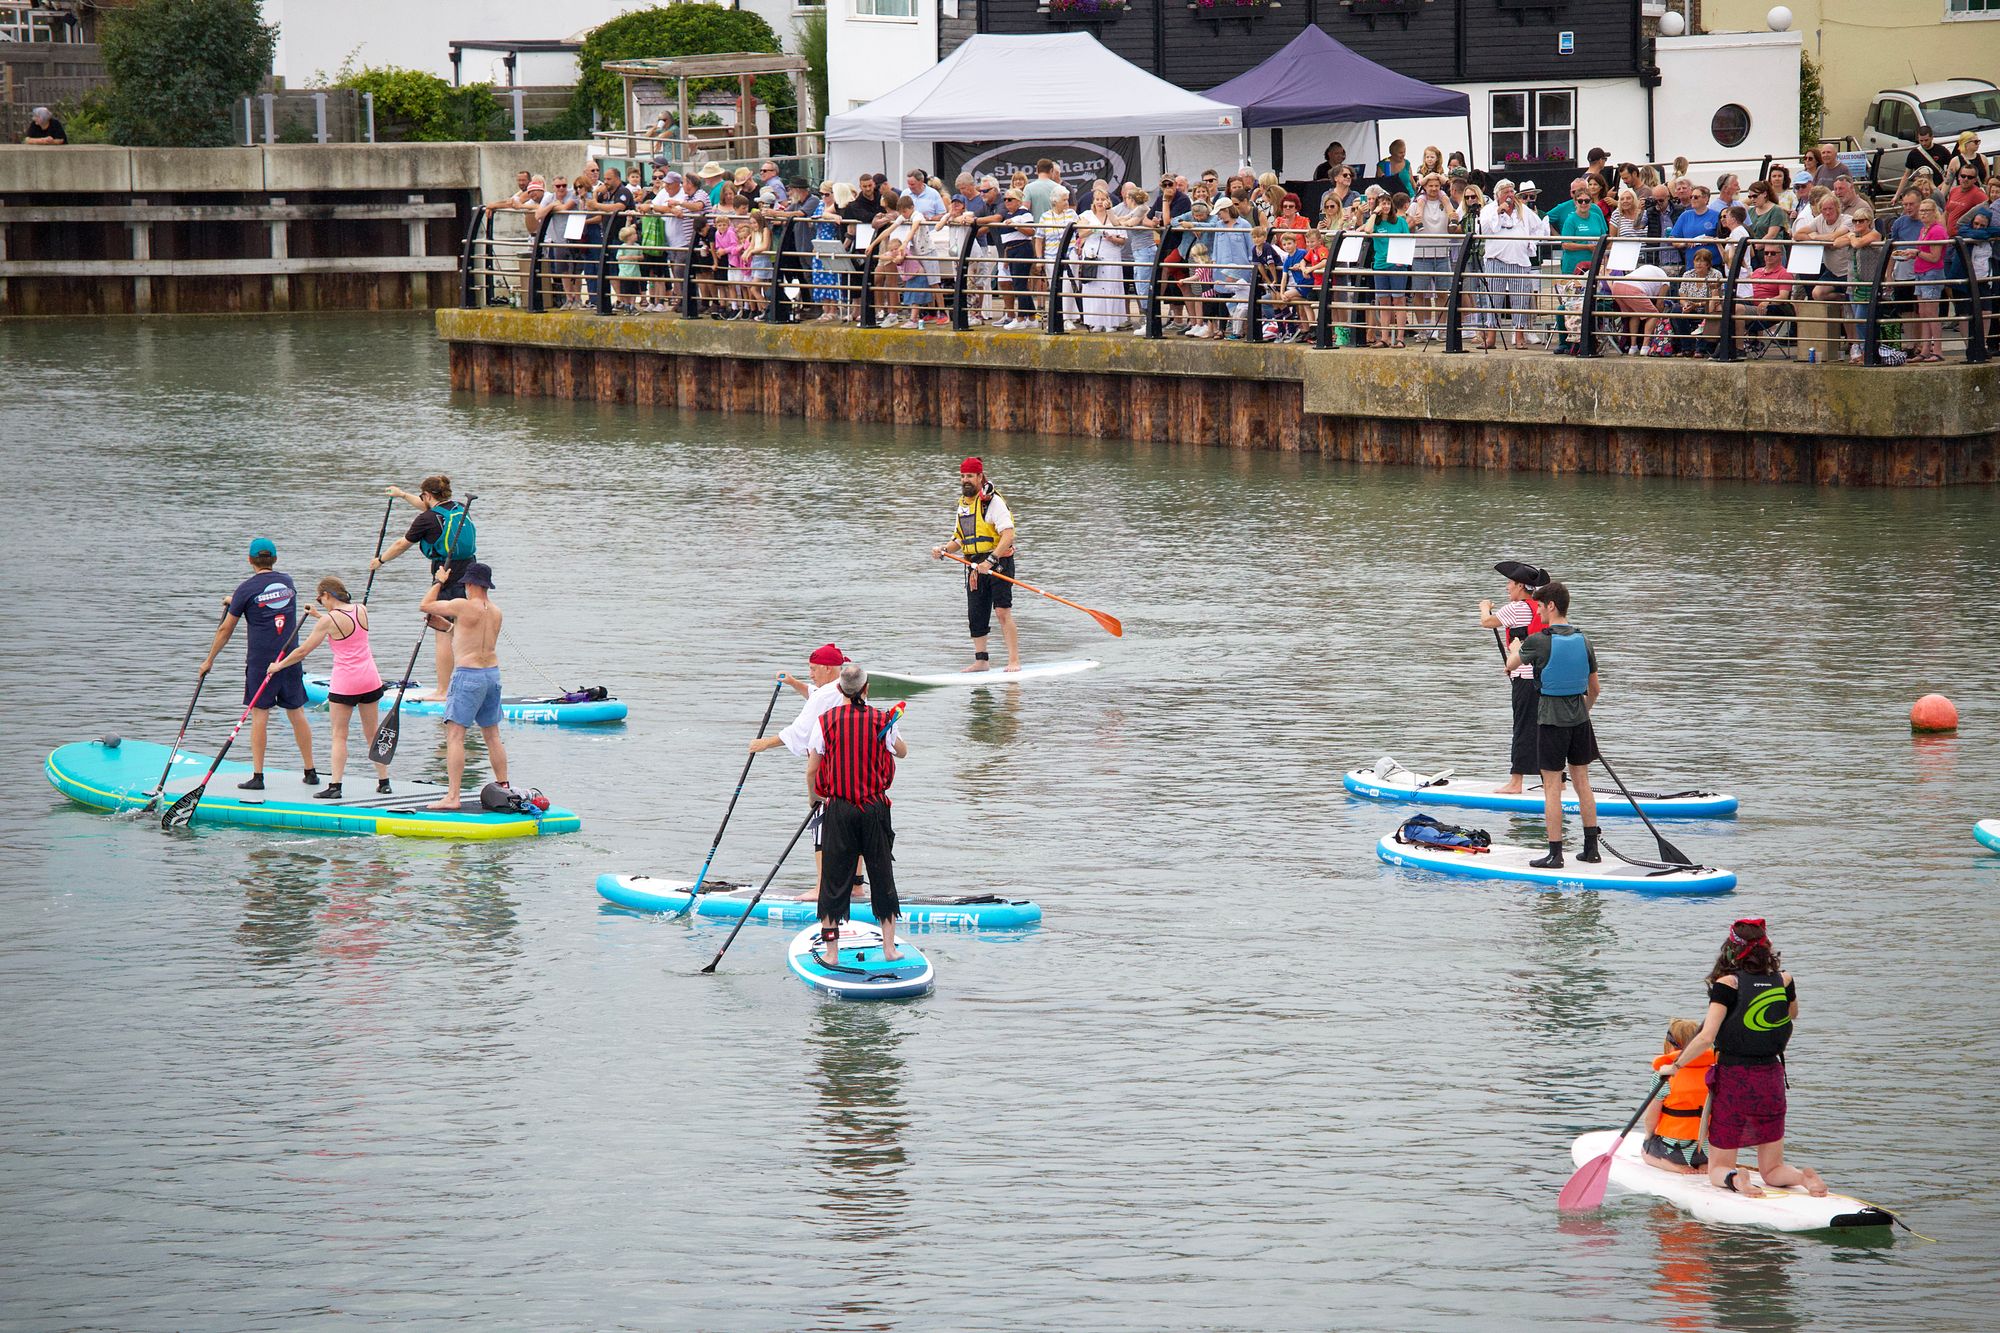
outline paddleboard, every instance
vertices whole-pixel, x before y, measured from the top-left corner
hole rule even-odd
[[[899,958],[893,961],[883,959],[881,930],[873,924],[851,921],[843,924],[837,944],[838,970],[830,969],[818,954],[820,929],[817,922],[801,931],[789,945],[789,963],[792,971],[816,989],[847,999],[874,1000],[914,997],[930,992],[934,977],[930,961],[907,940],[898,939]]]
[[[1892,1226],[1891,1214],[1865,1201],[1834,1193],[1816,1199],[1798,1187],[1781,1188],[1765,1185],[1754,1170],[1748,1172],[1767,1193],[1762,1197],[1748,1197],[1714,1186],[1705,1174],[1685,1175],[1658,1169],[1642,1160],[1644,1134],[1635,1131],[1624,1138],[1613,1158],[1608,1185],[1628,1193],[1648,1195],[1666,1199],[1702,1221],[1720,1225],[1755,1227],[1787,1232]],[[1612,1131],[1596,1131],[1580,1135],[1572,1145],[1572,1159],[1578,1167],[1604,1153],[1618,1136]]]
[[[1544,794],[1539,778],[1528,778],[1521,794],[1501,794],[1495,790],[1503,782],[1487,778],[1459,778],[1447,770],[1435,775],[1414,773],[1391,760],[1384,764],[1347,771],[1342,784],[1350,794],[1369,799],[1427,805],[1439,805],[1538,814],[1544,811]],[[1738,808],[1737,797],[1721,793],[1697,790],[1662,791],[1636,788],[1632,791],[1647,816],[1656,820],[1710,818],[1734,815]],[[1592,785],[1600,815],[1634,816],[1633,806],[1614,785],[1593,775]],[[1572,815],[1580,811],[1575,791],[1565,790],[1563,808]]]
[[[1614,889],[1661,895],[1721,894],[1733,888],[1738,880],[1732,871],[1707,867],[1663,871],[1622,862],[1607,852],[1599,864],[1578,863],[1574,849],[1567,850],[1564,867],[1551,869],[1531,867],[1528,863],[1546,853],[1546,846],[1531,848],[1496,844],[1477,853],[1398,842],[1394,829],[1378,842],[1378,857],[1389,864],[1468,878],[1512,881],[1562,889]]]
[[[1983,846],[2000,853],[2000,819],[1979,820],[1974,826],[1974,836]]]
[[[558,697],[536,697],[514,696],[502,698],[502,720],[519,723],[537,723],[564,726],[601,725],[625,721],[628,706],[617,698],[569,703]],[[418,716],[443,716],[444,704],[434,700],[421,699],[413,692],[405,692],[402,704],[402,714]],[[327,703],[328,677],[308,675],[303,683],[308,706],[321,707]],[[385,715],[394,703],[395,691],[393,683],[378,705]]]
[[[1032,901],[989,895],[974,895],[955,899],[902,902],[904,926],[935,930],[974,930],[1028,927],[1042,921],[1042,909]],[[753,907],[749,906],[755,894],[753,887],[721,885],[711,879],[705,886],[694,911],[694,916],[733,920],[748,914],[754,920],[797,926],[817,920],[817,904],[795,898],[801,887],[794,885],[781,896],[776,888]],[[620,907],[650,913],[685,911],[693,882],[608,873],[599,876],[595,887],[602,898]],[[851,904],[853,918],[866,922],[875,921],[864,890]]]
[[[1091,658],[1026,664],[1018,670],[1008,671],[997,666],[985,672],[955,672],[911,673],[869,669],[870,694],[877,697],[896,697],[931,689],[984,687],[1003,684],[1023,683],[1076,674],[1096,668],[1101,664]]]
[[[296,768],[278,770],[267,766],[264,792],[241,792],[235,785],[253,771],[248,763],[225,760],[212,779],[193,816],[191,826],[227,825],[288,831],[480,840],[569,833],[581,828],[578,814],[554,807],[537,819],[517,813],[484,811],[475,790],[454,812],[422,809],[445,795],[442,787],[396,779],[394,795],[376,795],[372,765],[356,765],[365,778],[348,782],[349,795],[339,800],[316,801]],[[166,766],[169,746],[127,739],[114,747],[95,741],[67,744],[50,753],[45,764],[45,776],[58,791],[85,807],[112,812],[140,809]],[[201,781],[214,757],[183,751],[177,755],[155,809],[160,813]]]

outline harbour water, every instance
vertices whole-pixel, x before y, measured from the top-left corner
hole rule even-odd
[[[2000,863],[1971,840],[1972,821],[2000,814],[2000,684],[1989,603],[2000,580],[2000,497],[1990,488],[1889,492],[1368,469],[1295,457],[451,397],[441,352],[422,318],[351,316],[0,324],[0,449],[9,483],[0,884],[0,1328],[243,1328],[366,1322],[548,1328],[909,1329],[1725,1328],[1958,1330],[1992,1326]],[[39,776],[48,749],[108,732],[169,742],[247,540],[268,534],[297,580],[364,573],[388,485],[443,469],[469,492],[509,625],[501,661],[511,689],[603,683],[631,704],[630,724],[597,732],[509,731],[516,776],[584,815],[580,835],[496,845],[161,830],[67,805]],[[1045,926],[1010,936],[928,935],[940,983],[929,999],[877,1008],[820,1001],[784,971],[785,930],[748,926],[715,976],[697,976],[725,929],[603,911],[591,883],[605,869],[691,876],[712,838],[775,673],[827,639],[880,667],[948,669],[966,656],[955,577],[933,563],[964,453],[982,453],[1022,524],[1021,576],[1122,617],[1124,639],[1039,598],[1018,601],[1028,657],[1097,656],[1102,670],[1040,685],[919,696],[894,805],[905,892],[1021,891],[1044,903]],[[1672,840],[1743,877],[1721,900],[1534,892],[1391,872],[1372,852],[1399,812],[1345,797],[1340,770],[1384,755],[1471,776],[1505,765],[1507,693],[1476,608],[1499,557],[1532,558],[1569,582],[1602,661],[1602,744],[1628,782],[1723,786],[1743,798],[1738,820],[1672,825]],[[1583,1221],[1555,1213],[1572,1137],[1630,1115],[1669,1017],[1698,1014],[1713,950],[1733,916],[1764,915],[1801,985],[1788,1152],[1935,1238],[1860,1243],[1716,1230],[1629,1196]],[[801,767],[782,751],[757,760],[716,867],[738,881],[765,873],[802,814]],[[422,571],[412,556],[388,568],[371,602],[385,672],[406,656]],[[211,754],[235,717],[236,645],[204,697],[190,745]],[[1913,740],[1908,703],[1935,688],[1959,701],[1960,736]],[[410,776],[442,774],[440,729],[407,720],[398,764]],[[282,727],[272,737],[274,786],[299,784]],[[1535,820],[1448,814],[1530,841]]]

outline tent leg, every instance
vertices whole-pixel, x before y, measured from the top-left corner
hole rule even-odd
[[[1472,123],[1468,108],[1465,118],[1465,124],[1467,132],[1467,138],[1466,161],[1469,169],[1479,159],[1475,154],[1475,146],[1473,138]]]
[[[1239,132],[1239,170],[1248,170],[1251,165],[1250,131],[1246,127]]]

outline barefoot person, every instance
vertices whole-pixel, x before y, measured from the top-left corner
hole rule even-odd
[[[369,621],[367,609],[354,603],[342,580],[331,576],[320,579],[316,589],[316,606],[307,608],[318,621],[304,642],[268,667],[270,674],[298,665],[323,642],[332,642],[333,669],[328,684],[331,759],[329,784],[315,795],[315,799],[334,800],[342,798],[350,724],[357,707],[360,711],[365,735],[373,736],[377,727],[378,701],[386,690],[369,647]],[[376,763],[377,794],[392,794],[388,766]]]
[[[1587,768],[1598,756],[1589,713],[1600,692],[1596,658],[1582,632],[1566,622],[1570,596],[1561,582],[1551,582],[1532,593],[1548,629],[1515,642],[1508,651],[1509,671],[1524,662],[1532,665],[1538,689],[1539,763],[1543,785],[1548,854],[1529,863],[1537,868],[1563,867],[1563,780],[1565,764],[1577,792],[1585,841],[1579,862],[1599,863],[1599,825]]]
[[[896,959],[895,925],[900,913],[891,856],[893,833],[887,791],[895,776],[895,761],[909,752],[888,714],[866,703],[867,672],[851,661],[840,668],[837,685],[841,699],[820,718],[809,743],[807,778],[810,789],[823,800],[823,845],[818,898],[824,959],[829,967],[838,967],[838,933],[849,916],[856,858],[865,862],[872,910],[881,929],[885,959]]]
[[[446,704],[448,790],[445,798],[425,808],[437,810],[458,810],[465,764],[466,729],[476,725],[482,730],[495,782],[508,784],[507,758],[498,730],[502,715],[501,688],[496,648],[503,613],[486,595],[493,585],[490,567],[477,561],[466,565],[457,583],[465,589],[462,598],[445,597],[449,567],[440,567],[420,607],[429,617],[447,616],[456,622],[448,642],[455,659]]]
[[[974,566],[966,571],[969,632],[974,650],[974,662],[964,670],[974,672],[990,670],[988,643],[991,619],[998,618],[1007,649],[1007,671],[1020,670],[1017,634],[1012,612],[1012,584],[986,574],[1014,575],[1016,537],[1010,510],[983,473],[983,465],[979,457],[967,457],[961,465],[961,500],[957,510],[955,536],[944,545],[932,549],[933,558],[940,559],[948,552],[959,553]]]
[[[386,494],[404,500],[421,511],[405,534],[369,563],[373,572],[415,545],[430,560],[433,577],[442,569],[450,573],[444,584],[443,600],[458,600],[466,597],[461,575],[476,557],[476,532],[463,503],[453,499],[450,479],[442,474],[425,477],[415,495],[393,486],[387,488]],[[449,636],[450,627],[434,618],[431,623],[438,632],[435,655],[436,683],[435,693],[418,697],[438,702],[447,699],[454,658]]]
[[[1490,599],[1480,602],[1482,627],[1504,630],[1505,642],[1516,642],[1546,629],[1530,593],[1550,581],[1546,570],[1510,559],[1493,567],[1507,579],[1506,602],[1497,607]],[[1496,794],[1521,794],[1525,776],[1539,772],[1538,691],[1532,666],[1524,663],[1506,668],[1511,690],[1513,729],[1508,782],[1496,789]]]
[[[801,758],[809,757],[811,740],[817,732],[820,718],[843,700],[838,684],[840,669],[851,660],[834,644],[826,643],[809,654],[809,680],[802,680],[782,672],[778,678],[803,696],[805,701],[797,717],[776,735],[753,740],[748,747],[752,754],[782,746]],[[814,901],[818,896],[818,871],[822,848],[822,822],[820,801],[809,776],[807,781],[809,802],[816,813],[812,823],[816,869],[814,890],[798,896],[798,901]],[[856,869],[858,887],[862,866],[857,858]]]
[[[1712,1049],[1689,1059],[1683,1055],[1702,1025],[1691,1019],[1675,1019],[1670,1022],[1662,1054],[1652,1060],[1653,1069],[1670,1079],[1665,1091],[1648,1106],[1642,1125],[1646,1135],[1641,1152],[1648,1165],[1679,1174],[1700,1174],[1709,1161],[1700,1144],[1703,1113],[1708,1102],[1708,1076],[1716,1060]]]
[[[1771,947],[1764,920],[1756,918],[1735,921],[1707,978],[1709,1002],[1704,1023],[1678,1059],[1661,1072],[1676,1076],[1712,1047],[1716,1061],[1707,1078],[1712,1094],[1707,1136],[1710,1149],[1707,1171],[1712,1184],[1755,1198],[1764,1193],[1736,1163],[1741,1150],[1754,1147],[1763,1184],[1774,1187],[1803,1187],[1813,1197],[1825,1196],[1829,1188],[1816,1171],[1783,1162],[1783,1143],[1787,1097],[1783,1058],[1799,1009],[1793,975],[1781,970],[1781,956]]]
[[[241,620],[249,621],[243,703],[255,706],[251,732],[252,776],[237,787],[250,791],[264,791],[263,770],[267,744],[269,711],[273,706],[284,708],[303,762],[303,778],[306,785],[318,786],[320,779],[312,754],[312,734],[304,713],[303,672],[295,665],[274,672],[268,669],[296,640],[298,614],[295,584],[289,575],[276,571],[276,546],[269,538],[255,538],[248,547],[248,561],[254,574],[240,584],[225,604],[226,612],[197,674],[204,678]]]

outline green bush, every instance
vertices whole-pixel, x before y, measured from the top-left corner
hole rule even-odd
[[[63,121],[69,141],[74,144],[104,144],[113,142],[111,135],[108,88],[101,86],[92,89],[75,98],[60,104],[55,108],[57,116]]]
[[[581,75],[565,126],[575,131],[571,138],[587,132],[594,109],[604,125],[622,126],[624,112],[622,78],[601,69],[606,61],[744,52],[781,52],[781,44],[769,23],[754,13],[705,4],[685,3],[627,13],[596,28],[585,40],[577,56]],[[789,80],[777,75],[764,75],[753,81],[752,92],[769,108],[773,133],[790,134],[796,127],[796,98]],[[733,78],[691,81],[690,96],[709,89],[737,90]]]
[[[341,73],[331,86],[373,94],[378,140],[450,141],[481,140],[502,137],[506,127],[506,114],[488,84],[480,83],[455,87],[443,78],[421,71],[388,67]]]
[[[1818,146],[1823,129],[1824,109],[1824,92],[1820,69],[1810,56],[1801,53],[1799,110],[1801,150]]]
[[[258,0],[139,0],[129,8],[105,11],[100,37],[102,56],[111,85],[104,108],[111,137],[118,143],[139,146],[225,146],[233,142],[231,110],[241,98],[255,91],[271,67],[278,29],[262,22]]]
[[[828,34],[828,20],[825,5],[809,10],[798,24],[799,53],[807,63],[806,80],[811,91],[814,112],[813,123],[808,128],[815,131],[823,129],[829,98],[829,78],[827,48]]]

